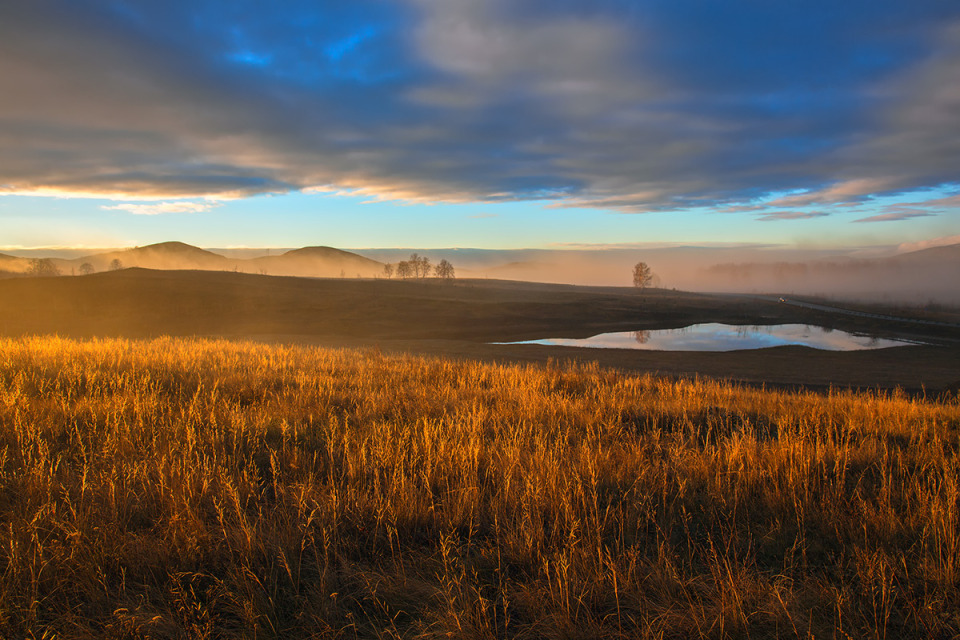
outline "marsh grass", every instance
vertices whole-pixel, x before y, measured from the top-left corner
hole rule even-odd
[[[954,637],[960,633],[960,476],[957,458],[960,405],[956,400],[930,401],[893,394],[771,392],[706,380],[679,381],[579,365],[511,366],[251,343],[168,339],[141,341],[0,340],[0,636],[12,638],[271,638],[589,638],[791,637],[848,638]]]

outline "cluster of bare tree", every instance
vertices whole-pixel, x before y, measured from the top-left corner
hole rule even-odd
[[[394,265],[389,263],[384,265],[384,277],[389,278],[396,277],[404,279],[413,278],[426,278],[432,275],[442,279],[450,279],[455,277],[454,267],[448,260],[442,259],[436,266],[431,269],[430,259],[413,252],[408,260],[402,261]]]
[[[26,273],[30,276],[39,277],[61,276],[61,271],[51,258],[43,258],[41,259],[31,259]],[[79,268],[80,275],[88,275],[94,273],[96,270],[94,266],[88,262],[83,262]],[[113,271],[117,271],[125,268],[119,259],[113,259],[108,268]],[[73,276],[73,269],[71,273]]]
[[[58,276],[62,274],[59,269],[50,258],[44,258],[42,259],[34,259],[30,260],[30,264],[27,272],[29,276],[42,277]]]

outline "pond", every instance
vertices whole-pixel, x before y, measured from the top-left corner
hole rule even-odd
[[[675,351],[726,351],[763,348],[790,345],[800,345],[824,350],[843,351],[883,348],[916,344],[912,342],[861,335],[821,327],[799,324],[788,324],[755,326],[706,323],[678,329],[652,330],[601,334],[583,339],[550,338],[517,342],[512,344],[538,344],[564,346]]]

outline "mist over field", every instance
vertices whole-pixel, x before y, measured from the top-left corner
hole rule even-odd
[[[461,277],[490,278],[597,286],[632,286],[632,268],[639,260],[648,263],[654,272],[653,287],[705,292],[760,293],[787,293],[823,296],[862,301],[911,304],[960,304],[960,243],[897,253],[895,248],[879,248],[867,253],[841,250],[809,250],[774,247],[708,247],[690,246],[645,248],[484,250],[474,249],[420,250],[423,255],[451,260]],[[362,255],[384,262],[406,259],[409,249],[358,250]]]
[[[349,251],[325,247],[308,247],[297,249],[201,249],[175,241],[135,248],[87,253],[81,250],[35,250],[0,254],[0,272],[10,276],[29,272],[31,261],[48,257],[64,276],[103,271],[115,266],[157,269],[231,271],[269,275],[345,278],[386,278],[384,267],[408,259],[412,253],[427,257],[434,265],[444,258],[453,264],[457,277],[496,279],[597,286],[630,286],[633,265],[642,260],[650,265],[654,274],[653,287],[704,292],[803,294],[851,300],[903,304],[960,305],[960,243],[897,253],[890,249],[878,249],[867,255],[851,251],[786,249],[777,247],[703,247],[691,246],[646,248],[490,250],[478,249],[361,249]]]

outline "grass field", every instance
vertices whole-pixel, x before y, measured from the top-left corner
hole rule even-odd
[[[0,279],[0,337],[49,334],[79,338],[106,337],[139,339],[168,336],[244,339],[338,347],[380,347],[386,352],[457,357],[496,362],[546,362],[549,358],[591,361],[620,369],[687,377],[696,376],[786,387],[888,389],[901,388],[912,394],[936,394],[960,389],[960,329],[873,319],[803,308],[757,297],[705,294],[657,289],[640,292],[626,287],[589,287],[489,280],[372,280],[291,278],[227,272],[125,270],[74,277]],[[604,332],[672,328],[711,322],[741,325],[800,323],[890,337],[913,339],[938,345],[853,352],[831,352],[799,347],[717,353],[697,352],[675,353],[489,343],[541,338],[584,337]],[[960,316],[947,315],[942,318],[960,325]]]
[[[375,349],[343,350],[169,338],[147,341],[22,338],[0,340],[0,635],[9,638],[392,638],[687,638],[691,637],[948,638],[960,635],[960,402],[885,394],[772,392],[704,380],[671,380],[584,365],[500,365],[382,354]]]

